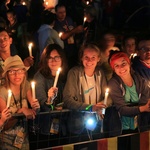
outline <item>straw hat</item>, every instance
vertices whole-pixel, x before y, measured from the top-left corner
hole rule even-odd
[[[13,56],[11,56],[7,58],[4,62],[4,67],[3,68],[4,72],[3,73],[3,78],[5,76],[7,71],[11,70],[13,68],[21,68],[26,70],[27,72],[28,69],[29,68],[25,66],[21,58],[17,55]]]

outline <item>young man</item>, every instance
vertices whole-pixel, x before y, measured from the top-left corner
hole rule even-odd
[[[66,9],[64,5],[58,4],[55,7],[56,16],[56,20],[54,25],[54,29],[59,33],[62,32],[62,34],[61,38],[64,42],[64,47],[68,61],[69,66],[70,68],[77,64],[77,57],[78,51],[76,47],[76,42],[74,36],[76,34],[83,32],[83,27],[84,26],[80,25],[76,27],[75,26],[74,22],[73,21],[70,17],[66,16]]]
[[[0,83],[1,85],[3,81],[2,77],[3,69],[4,62],[8,57],[16,55],[17,53],[10,48],[10,47],[12,43],[12,39],[9,35],[7,31],[3,28],[0,28]],[[28,67],[32,66],[34,62],[33,57],[28,57],[24,59],[24,63],[26,67]]]
[[[141,40],[138,45],[138,56],[134,58],[132,63],[132,67],[134,70],[134,71],[138,73],[149,82],[150,82],[150,39],[144,39],[146,40]]]

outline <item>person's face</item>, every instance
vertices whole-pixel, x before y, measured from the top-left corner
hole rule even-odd
[[[7,72],[10,83],[10,84],[15,85],[21,85],[21,84],[23,81],[25,77],[25,72],[27,72],[23,69],[19,68],[13,68]]]
[[[84,68],[85,69],[90,69],[94,70],[97,65],[97,64],[100,60],[100,57],[98,53],[93,49],[88,48],[86,49],[85,49],[83,54],[82,61]]]
[[[62,65],[62,60],[59,54],[56,50],[53,50],[50,54],[50,56],[48,60],[48,65],[49,67],[52,72],[52,73],[57,71],[59,67],[63,66]]]
[[[0,31],[0,52],[9,52],[10,50],[10,46],[12,43],[12,37],[11,39],[6,31],[2,31],[1,33]]]
[[[104,36],[104,40],[105,46],[106,48],[113,47],[115,44],[115,40],[116,42],[115,37],[115,36],[111,34],[105,34]]]
[[[129,74],[130,72],[130,64],[126,61],[124,57],[119,57],[121,58],[116,59],[114,63],[114,70],[116,74],[122,78]]]
[[[56,12],[56,15],[58,20],[62,20],[63,21],[65,19],[66,15],[66,8],[64,7],[59,7]]]
[[[11,13],[7,13],[7,18],[9,22],[14,22],[15,20],[15,16]]]
[[[145,41],[141,42],[140,42],[138,46],[139,51],[138,52],[141,60],[146,62],[149,61],[150,61],[150,40]]]
[[[124,46],[124,49],[127,54],[130,55],[133,53],[135,53],[136,47],[135,39],[129,38],[131,39],[127,39]]]
[[[140,47],[139,54],[141,60],[147,62],[145,61],[150,61],[150,46],[145,46],[141,48]]]

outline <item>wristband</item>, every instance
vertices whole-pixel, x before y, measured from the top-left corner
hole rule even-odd
[[[90,106],[87,106],[85,110],[88,111],[92,111],[92,105],[88,105]]]

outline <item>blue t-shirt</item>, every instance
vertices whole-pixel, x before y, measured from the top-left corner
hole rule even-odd
[[[139,102],[139,98],[137,93],[136,91],[136,87],[134,82],[132,86],[133,87],[125,86],[126,90],[125,97],[125,102],[128,103],[137,103]],[[122,116],[121,121],[122,119],[122,129],[125,130],[132,129],[133,131],[136,127],[137,129],[137,116],[133,117],[130,117]]]

